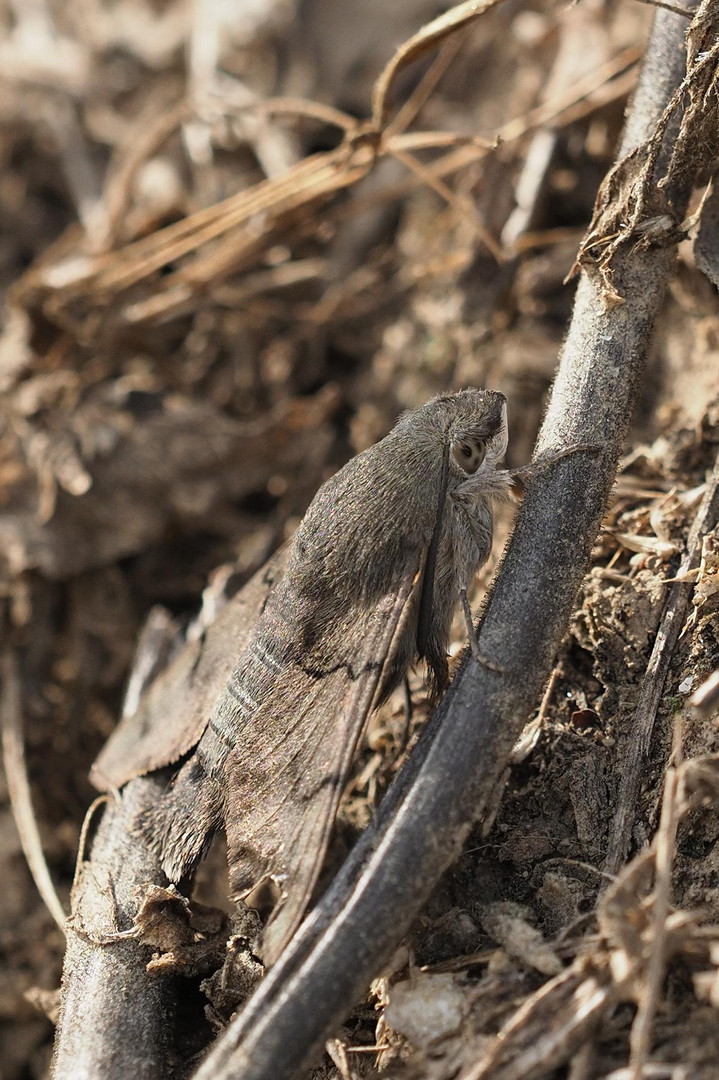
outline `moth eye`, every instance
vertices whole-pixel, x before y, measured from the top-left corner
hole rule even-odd
[[[484,443],[467,440],[463,440],[453,445],[452,450],[452,456],[454,460],[465,473],[470,474],[475,473],[485,456],[486,448]]]

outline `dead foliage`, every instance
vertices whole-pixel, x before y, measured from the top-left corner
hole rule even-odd
[[[686,233],[687,225],[677,215],[673,198],[688,176],[711,175],[719,152],[716,73],[717,45],[717,12],[714,3],[706,2],[699,9],[688,30],[686,75],[663,114],[651,138],[634,149],[611,169],[598,192],[592,221],[580,247],[574,272],[581,266],[602,276],[606,304],[610,306],[624,302],[612,284],[612,262],[617,251],[627,243],[641,247],[672,245]],[[662,147],[666,132],[679,124],[668,159]]]

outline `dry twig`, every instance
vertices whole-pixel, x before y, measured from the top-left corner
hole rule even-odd
[[[579,959],[531,995],[506,1023],[476,1064],[460,1073],[459,1080],[529,1080],[546,1074],[566,1061],[569,1056],[578,1049],[616,1001],[616,988],[612,985],[607,969]]]
[[[657,711],[674,650],[686,618],[691,599],[693,581],[686,576],[699,565],[703,537],[715,524],[719,510],[719,460],[718,458],[707,484],[707,489],[688,536],[686,550],[675,580],[671,586],[642,685],[633,724],[629,734],[627,757],[621,776],[617,807],[610,836],[604,868],[607,873],[615,874],[627,856],[637,799],[641,782],[642,768],[648,751]]]
[[[659,829],[654,843],[655,853],[655,877],[652,919],[651,949],[646,974],[646,984],[631,1031],[630,1043],[632,1080],[641,1080],[649,1053],[652,1028],[665,973],[667,920],[671,909],[671,881],[677,828],[684,800],[683,783],[684,775],[680,768],[682,724],[678,720],[674,730],[673,764],[666,773]]]

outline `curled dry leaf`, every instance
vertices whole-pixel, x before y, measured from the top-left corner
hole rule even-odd
[[[222,960],[229,932],[229,920],[223,912],[187,899],[172,886],[166,888],[150,884],[134,921],[134,936],[139,943],[150,947],[155,951],[147,969],[158,974],[180,974],[189,978],[214,971]]]

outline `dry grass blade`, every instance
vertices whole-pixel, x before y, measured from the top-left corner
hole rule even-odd
[[[678,5],[675,5],[664,0],[638,0],[638,2],[644,3],[650,6],[660,8],[680,15],[690,20],[694,17],[694,12]]]
[[[516,142],[542,126],[564,127],[576,122],[611,103],[628,97],[636,85],[636,65],[641,53],[635,46],[621,51],[611,62],[602,65],[574,84],[570,91],[554,97],[502,126],[492,140],[477,139],[439,133],[432,145],[441,147],[443,139],[455,148],[428,166],[436,180],[446,178],[479,161],[497,146]],[[425,133],[393,135],[391,146],[400,150],[424,148],[428,146]],[[379,200],[375,194],[368,199],[359,198],[338,213],[339,219],[361,213]],[[418,180],[414,177],[392,185],[384,190],[381,197],[385,199],[402,195],[418,185]]]
[[[578,960],[569,968],[550,980],[528,998],[504,1026],[475,1065],[460,1074],[459,1080],[528,1080],[546,1074],[563,1063],[578,1050],[616,1000],[615,991],[606,968],[593,967],[584,960]]]
[[[0,722],[2,726],[2,747],[12,810],[27,863],[38,890],[48,910],[64,934],[67,917],[53,884],[44,855],[36,818],[34,812],[25,759],[19,676],[14,655],[8,651],[2,659],[2,696],[0,702]]]
[[[671,882],[675,843],[683,798],[683,773],[677,768],[681,747],[682,724],[678,720],[674,730],[674,747],[675,765],[667,771],[658,833],[655,842],[655,878],[651,925],[651,951],[646,973],[645,987],[632,1028],[630,1041],[632,1080],[641,1080],[650,1050],[652,1027],[658,1004],[665,972],[667,920],[671,909]]]
[[[331,161],[313,158],[297,166],[297,171],[276,181],[268,180],[264,191],[251,201],[252,210],[241,208],[238,200],[227,220],[214,221],[196,237],[186,237],[174,247],[175,254],[158,252],[153,265],[140,259],[124,279],[119,266],[109,285],[104,277],[97,280],[97,287],[110,293],[127,288],[145,276],[148,268],[158,269],[193,251],[199,251],[195,261],[163,277],[162,290],[140,302],[126,306],[123,313],[127,321],[137,324],[151,319],[166,318],[177,311],[209,281],[220,282],[232,271],[252,262],[267,246],[276,230],[281,229],[293,215],[355,183],[366,175],[372,164],[372,154],[360,154],[356,163],[343,164],[338,150]],[[252,228],[252,217],[272,214],[272,224],[259,221],[257,231]],[[221,242],[200,252],[210,241],[221,238]],[[311,162],[312,168],[303,168]]]
[[[666,11],[674,12],[675,15],[683,15],[684,18],[694,18],[694,12],[675,3],[667,3],[666,0],[638,0],[639,3],[644,3],[649,4],[650,8],[662,8]]]
[[[144,162],[152,156],[173,133],[189,114],[189,104],[182,102],[163,113],[148,125],[143,117],[142,127],[137,132],[133,131],[133,136],[117,170],[111,174],[105,188],[105,199],[107,207],[107,233],[102,239],[102,250],[108,251],[116,241],[123,215],[126,211],[132,182]]]
[[[405,67],[438,46],[450,35],[467,26],[503,0],[465,0],[467,1],[452,8],[424,26],[398,49],[396,54],[383,71],[375,85],[372,98],[372,123],[376,130],[381,130],[385,125],[388,109],[388,94],[396,75]]]
[[[459,36],[446,42],[415,89],[407,100],[399,109],[392,120],[384,129],[384,136],[386,140],[399,132],[404,132],[416,118],[459,52],[464,40]]]
[[[121,318],[134,324],[166,319],[183,310],[196,294],[252,261],[272,242],[277,230],[289,228],[311,206],[325,201],[364,178],[383,154],[395,154],[413,172],[455,206],[455,199],[440,179],[406,156],[406,150],[477,141],[442,133],[420,135],[405,145],[394,145],[405,125],[414,119],[458,51],[460,43],[452,43],[436,60],[387,130],[383,130],[387,107],[387,94],[398,71],[502,1],[488,0],[481,4],[472,1],[457,6],[424,27],[402,47],[377,80],[373,96],[373,119],[368,123],[357,122],[335,108],[291,99],[274,99],[256,106],[265,113],[304,115],[340,128],[346,134],[339,148],[309,157],[276,178],[271,178],[117,250],[43,265],[27,274],[14,293],[21,303],[36,302],[39,297],[50,317],[88,341],[105,324],[107,304],[120,298]],[[185,105],[167,113],[144,137],[112,184],[108,223],[101,242],[104,248],[116,232],[131,179],[151,148],[167,137],[186,113]],[[122,304],[123,294],[181,260],[186,261],[156,284],[152,297]],[[75,319],[71,309],[78,300],[100,309]],[[473,221],[486,245],[498,256],[498,246],[472,214]]]
[[[357,120],[353,117],[332,106],[319,102],[314,102],[299,98],[283,97],[274,97],[263,101],[258,101],[247,107],[247,111],[257,112],[269,116],[279,116],[284,115],[310,119],[330,126],[334,126],[345,132],[350,132],[357,126]]]
[[[504,257],[501,248],[484,226],[471,203],[462,200],[452,192],[442,180],[435,176],[431,168],[426,167],[410,154],[398,149],[394,149],[392,154],[429,187],[437,192],[457,213],[459,218],[466,218],[471,226],[498,263],[504,262]]]
[[[584,105],[595,108],[627,93],[627,83],[618,85],[613,81],[636,65],[641,55],[640,50],[633,46],[622,50],[609,62],[599,67],[574,83],[569,91],[544,102],[524,115],[516,118],[498,129],[497,138],[501,144],[516,140],[538,127],[552,123],[563,125],[573,123],[585,113]]]
[[[128,288],[143,278],[240,226],[249,222],[252,217],[272,212],[279,215],[354,182],[366,173],[371,164],[371,154],[359,154],[359,161],[346,161],[347,155],[340,149],[325,155],[317,155],[307,159],[278,179],[265,181],[248,190],[212,206],[97,261],[99,265],[77,283],[70,282],[66,288],[72,293],[80,284],[83,290],[90,286],[100,295],[118,292]]]

